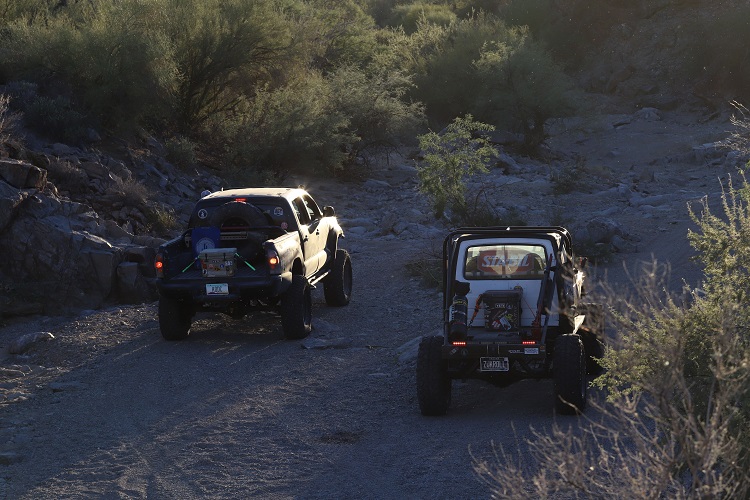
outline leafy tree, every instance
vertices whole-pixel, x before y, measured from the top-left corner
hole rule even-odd
[[[412,33],[416,31],[420,23],[426,23],[447,26],[455,22],[457,18],[448,5],[442,4],[430,4],[423,2],[419,2],[409,4],[396,6],[392,11],[388,25],[396,27],[402,27],[406,33]]]
[[[461,20],[446,27],[440,27],[427,23],[421,23],[417,32],[413,35],[415,43],[410,46],[412,53],[412,64],[415,74],[416,89],[413,95],[416,99],[425,103],[429,114],[433,119],[444,122],[473,109],[476,95],[479,89],[474,61],[479,59],[482,49],[489,40],[505,40],[507,29],[504,24],[496,18],[481,14],[471,18]]]
[[[442,217],[447,207],[460,216],[464,215],[466,210],[466,180],[477,173],[484,173],[488,172],[487,162],[499,153],[483,135],[493,130],[493,126],[475,121],[470,114],[464,117],[458,117],[440,133],[430,132],[418,137],[423,156],[418,167],[418,173],[420,181],[420,191],[428,195],[432,200],[436,217]]]
[[[159,2],[144,4],[135,0],[126,0],[114,3],[104,2],[96,4],[96,9],[88,4],[51,11],[34,19],[20,20],[7,26],[4,33],[4,46],[0,54],[0,62],[12,78],[43,82],[74,102],[82,102],[86,110],[108,126],[135,122],[149,114],[153,114],[169,96],[176,74],[171,58],[170,46],[157,25],[164,13]]]
[[[341,146],[355,141],[348,129],[349,121],[347,116],[335,108],[328,83],[320,74],[312,72],[304,78],[287,86],[274,89],[260,89],[248,104],[230,142],[226,157],[233,165],[241,165],[244,170],[271,172],[278,182],[289,172],[323,173],[338,169],[346,161],[347,153]]]
[[[364,65],[371,62],[374,52],[378,51],[377,32],[373,18],[365,13],[354,0],[311,0],[306,2],[300,2],[289,8],[288,15],[294,24],[294,30],[302,40],[296,43],[295,48],[313,67],[325,71],[330,71],[341,65]]]
[[[275,8],[270,0],[167,0],[166,4],[170,14],[166,30],[174,46],[174,57],[180,76],[177,92],[178,121],[183,129],[196,129],[213,115],[235,112],[243,96],[252,95],[254,91],[272,80],[272,75],[277,68],[281,67],[291,45],[292,36],[289,25]]]
[[[424,123],[423,107],[420,103],[407,102],[406,93],[412,84],[409,78],[397,71],[387,71],[381,68],[374,67],[371,74],[354,67],[348,66],[339,69],[330,75],[329,80],[333,107],[347,117],[349,123],[347,129],[354,140],[343,147],[349,153],[349,163],[365,152],[375,152],[379,150],[394,148],[403,142],[405,137],[413,136],[417,128]]]
[[[503,124],[522,129],[527,146],[536,147],[545,139],[544,124],[548,118],[569,115],[575,108],[575,101],[571,95],[573,87],[572,82],[541,45],[531,40],[526,29],[512,29],[507,32],[505,40],[488,42],[483,47],[475,66],[481,85],[474,107],[480,117],[498,125]]]

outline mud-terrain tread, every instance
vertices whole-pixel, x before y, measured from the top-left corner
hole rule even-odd
[[[352,292],[352,267],[349,253],[343,249],[337,249],[330,273],[323,281],[324,289],[324,294],[327,305],[331,306],[340,307],[348,305],[350,301]]]
[[[416,377],[417,383],[417,395],[421,413],[426,416],[440,416],[446,414],[451,402],[451,380],[447,372],[447,364],[441,357],[441,347],[443,343],[443,336],[425,336],[420,342],[418,352]]]
[[[172,341],[177,341],[185,339],[189,334],[191,325],[192,313],[190,304],[178,300],[167,296],[162,295],[159,300],[158,309],[158,315],[161,334],[165,340]]]
[[[280,308],[282,324],[282,328],[285,338],[295,340],[304,338],[311,332],[312,326],[312,307],[311,290],[307,278],[301,275],[294,275],[290,286],[281,298]]]
[[[555,339],[553,369],[555,407],[558,413],[566,415],[574,415],[580,413],[585,409],[587,392],[586,363],[583,342],[578,334],[564,334]]]
[[[605,327],[605,314],[602,304],[588,303],[578,305],[578,313],[586,315],[584,321],[581,327],[582,338],[586,355],[587,374],[592,375],[599,375],[603,372],[603,368],[597,360],[604,356],[606,342]]]

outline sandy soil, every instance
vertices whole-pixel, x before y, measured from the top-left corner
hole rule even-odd
[[[310,339],[294,342],[282,340],[278,317],[261,314],[238,321],[221,316],[201,315],[187,341],[172,343],[161,340],[154,305],[118,307],[70,318],[33,318],[5,324],[0,330],[0,347],[27,332],[51,332],[56,339],[36,344],[27,354],[0,358],[0,498],[475,498],[488,496],[488,490],[473,474],[471,456],[491,457],[495,445],[507,446],[524,467],[534,468],[525,450],[533,429],[543,432],[557,420],[552,411],[552,387],[549,381],[526,381],[502,389],[480,382],[455,382],[452,408],[446,418],[421,417],[415,394],[414,339],[440,331],[439,293],[405,271],[404,263],[433,256],[441,238],[414,241],[397,238],[367,238],[351,235],[344,244],[352,252],[356,293],[348,308],[326,308],[320,289],[315,292],[314,331]],[[611,114],[562,126],[550,140],[550,148],[584,157],[600,189],[556,197],[553,205],[576,222],[602,212],[622,225],[633,238],[634,248],[591,270],[592,278],[625,287],[626,273],[653,256],[672,265],[672,287],[684,278],[696,285],[701,277],[685,237],[690,224],[685,203],[720,191],[719,179],[731,171],[725,164],[696,161],[694,147],[714,140],[729,128],[725,120],[699,123],[699,117],[674,114],[656,121],[634,120],[614,128]],[[325,204],[334,204],[343,219],[360,216],[357,202],[343,203],[357,186],[330,186]],[[654,204],[633,204],[632,197],[600,196],[600,191],[622,186],[640,198],[652,197]],[[550,194],[515,190],[513,203],[548,203]],[[407,213],[415,194],[393,198]],[[577,418],[566,418],[562,424],[579,425]]]

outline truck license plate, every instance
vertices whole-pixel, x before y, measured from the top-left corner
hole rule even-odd
[[[509,371],[509,362],[507,357],[481,357],[480,360],[480,371],[485,372],[500,372]]]
[[[206,284],[206,294],[210,296],[215,295],[228,295],[229,291],[228,284],[224,283],[218,284]]]

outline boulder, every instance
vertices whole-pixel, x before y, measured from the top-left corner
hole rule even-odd
[[[27,189],[31,188],[40,190],[44,188],[47,182],[47,172],[38,167],[24,161],[8,159],[0,159],[0,179],[12,186],[21,189]]]

